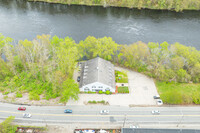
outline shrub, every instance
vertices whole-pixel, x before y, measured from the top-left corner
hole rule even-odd
[[[4,96],[3,99],[6,100],[8,99],[8,96]]]
[[[102,94],[103,94],[103,91],[101,90],[97,93]]]
[[[5,95],[9,94],[9,92],[7,91],[2,94]]]
[[[99,103],[103,104],[107,103],[103,100],[101,101],[97,101],[93,100],[94,101],[88,101],[88,103],[96,104]]]
[[[16,96],[17,98],[21,98],[22,96],[22,94],[18,92],[17,91]]]
[[[101,101],[97,101],[97,103],[100,103],[105,104],[105,101],[103,100]]]
[[[111,94],[111,92],[107,90],[105,93],[107,95]]]
[[[96,92],[89,91],[87,92],[84,93],[92,94],[96,94]]]
[[[0,90],[2,92],[6,89],[1,87]]]
[[[92,101],[88,101],[88,103],[92,103],[94,104],[98,103],[94,100]]]
[[[34,92],[30,92],[29,95],[29,100],[40,100],[40,96]]]
[[[200,98],[200,93],[198,91],[194,91],[192,94],[192,99],[193,103],[198,104],[200,104],[200,100],[199,96]]]
[[[9,86],[8,85],[5,81],[3,84],[3,87]]]

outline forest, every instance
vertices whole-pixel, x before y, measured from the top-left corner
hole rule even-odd
[[[98,56],[107,60],[118,66],[125,67],[137,71],[162,82],[169,83],[175,82],[176,83],[185,83],[198,84],[197,91],[199,95],[200,69],[200,51],[193,47],[189,47],[178,43],[170,44],[166,42],[160,43],[151,42],[147,43],[142,42],[138,42],[131,44],[118,44],[110,37],[96,38],[92,36],[88,36],[86,39],[76,43],[73,39],[68,37],[64,38],[60,38],[56,36],[52,37],[48,35],[39,35],[31,41],[29,40],[21,40],[15,43],[13,39],[0,34],[0,91],[5,95],[12,92],[16,92],[16,97],[22,97],[22,94],[26,92],[29,93],[29,100],[40,100],[40,95],[44,95],[45,99],[49,99],[59,97],[61,102],[66,102],[70,99],[78,100],[79,91],[78,84],[72,79],[74,70],[76,69],[76,65],[78,61],[94,58]]]
[[[101,6],[108,7],[106,6],[124,7],[133,8],[144,9],[142,8],[153,9],[170,10],[174,10],[178,12],[180,11],[187,10],[199,10],[200,8],[200,1],[198,0],[28,0],[31,1],[41,1],[53,3],[59,3],[71,5],[71,4],[80,5],[97,6]]]

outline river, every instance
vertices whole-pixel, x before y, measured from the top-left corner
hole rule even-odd
[[[83,40],[89,35],[97,37],[101,37],[108,36],[113,38],[113,40],[120,44],[130,44],[138,41],[149,42],[158,42],[160,43],[164,41],[171,43],[179,42],[188,46],[193,46],[200,50],[200,11],[186,11],[179,13],[174,12],[170,11],[148,10],[143,10],[123,8],[109,7],[106,8],[102,7],[74,6],[63,5],[59,4],[51,4],[40,2],[29,2],[22,0],[0,0],[0,31],[4,36],[8,36],[15,39],[16,41],[26,39],[32,40],[37,35],[45,34],[56,35],[60,37],[64,37],[68,36],[73,38],[77,43],[81,40]]]

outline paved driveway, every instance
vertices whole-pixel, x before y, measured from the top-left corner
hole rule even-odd
[[[110,95],[100,94],[79,94],[79,99],[78,101],[74,101],[70,100],[67,104],[68,105],[85,105],[83,104],[88,102],[86,101],[93,101],[91,100],[99,101],[103,100],[108,101],[110,105],[119,105],[123,106],[136,105],[156,105],[156,101],[153,98],[153,96],[158,94],[153,80],[142,74],[129,70],[123,68],[115,67],[116,70],[125,71],[127,72],[128,78],[128,84],[130,93],[128,94],[114,94]]]

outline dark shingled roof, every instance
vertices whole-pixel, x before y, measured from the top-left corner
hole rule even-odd
[[[122,132],[120,133],[200,133],[200,130],[194,129],[151,129],[137,128],[122,128]]]
[[[105,60],[99,57],[92,59],[82,63],[81,66],[81,73],[80,88],[85,85],[90,84],[95,82],[99,82],[112,87],[115,88],[115,82],[114,65],[110,62]]]

